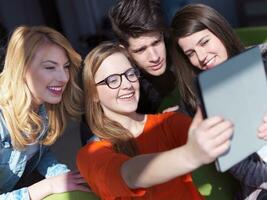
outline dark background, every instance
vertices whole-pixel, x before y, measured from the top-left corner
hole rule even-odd
[[[107,18],[107,12],[110,7],[116,0],[0,0],[0,23],[1,27],[0,32],[0,41],[2,46],[5,46],[6,41],[10,32],[14,30],[14,28],[20,25],[46,25],[55,28],[66,36],[70,41],[76,50],[83,56],[87,54],[90,49],[103,40],[113,38],[110,28],[109,20]],[[220,12],[230,23],[233,27],[250,26],[267,25],[267,0],[161,0],[163,9],[165,12],[166,21],[169,22],[177,9],[189,3],[203,3],[211,6]]]
[[[114,4],[115,0],[0,0],[0,43],[2,59],[5,51],[6,42],[11,32],[19,25],[46,25],[56,29],[65,35],[80,54],[84,57],[90,50],[90,49],[97,45],[100,41],[113,38],[109,21],[107,17],[107,10]],[[189,3],[204,3],[214,8],[222,14],[230,23],[234,28],[248,26],[254,26],[267,25],[267,0],[161,0],[166,20],[169,23],[176,10]],[[79,123],[70,122],[64,133],[64,137],[60,138],[52,148],[60,161],[67,164],[71,169],[75,169],[75,162],[76,154],[81,145],[79,133]]]

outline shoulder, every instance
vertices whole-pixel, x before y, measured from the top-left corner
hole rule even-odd
[[[99,154],[100,152],[107,151],[113,151],[113,148],[111,143],[107,141],[102,141],[102,140],[100,141],[94,141],[90,142],[83,147],[78,151],[78,157],[81,156],[88,156],[94,154]]]
[[[159,125],[162,124],[174,124],[172,123],[179,124],[190,124],[192,120],[190,117],[182,113],[174,112],[167,112],[165,113],[161,113],[152,115],[148,115],[148,118],[147,123],[151,123]]]

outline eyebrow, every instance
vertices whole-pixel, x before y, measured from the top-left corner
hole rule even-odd
[[[55,61],[51,60],[44,60],[46,61],[42,61],[41,64],[51,63],[57,65],[59,64]],[[69,59],[64,65],[65,67],[65,65],[70,64],[70,63]]]
[[[200,38],[196,44],[196,46],[200,44],[203,40],[209,36],[210,35],[205,35],[201,38]],[[183,52],[186,53],[184,54],[188,53],[194,49],[189,49]]]
[[[163,37],[163,34],[161,34],[157,37],[155,37],[157,38],[148,45],[148,46],[152,45],[156,42],[160,41]],[[138,52],[138,51],[143,49],[147,47],[145,44],[144,46],[138,47],[140,48],[132,49],[130,50],[133,52]]]

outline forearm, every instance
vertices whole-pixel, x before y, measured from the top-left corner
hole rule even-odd
[[[52,194],[52,189],[47,179],[45,179],[43,180],[38,182],[28,187],[28,189],[30,197],[31,200],[37,200],[41,199],[40,200],[49,195]]]
[[[230,169],[230,173],[243,184],[247,186],[264,189],[266,190],[267,188],[266,184],[262,184],[267,182],[267,167],[266,163],[261,160],[256,154],[253,154],[253,155],[247,158],[236,165]]]
[[[142,155],[134,157],[123,164],[121,169],[121,173],[124,180],[129,187],[133,189],[138,188],[146,188],[155,185],[163,183],[192,171],[201,165],[197,162],[196,162],[188,149],[186,145],[167,151],[159,153]]]

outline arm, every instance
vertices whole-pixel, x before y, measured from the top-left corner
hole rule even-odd
[[[154,185],[163,183],[192,171],[200,166],[211,162],[228,149],[230,145],[230,140],[233,130],[232,124],[228,121],[226,121],[219,117],[214,117],[203,121],[200,111],[198,111],[190,127],[189,132],[188,140],[186,144],[180,147],[175,148],[171,150],[159,153],[136,156],[128,160],[122,165],[121,174],[128,187],[133,189],[138,188],[146,188]]]
[[[48,177],[54,176],[66,173],[70,171],[66,165],[64,164],[60,164],[56,159],[54,155],[49,149],[49,148],[46,147],[42,150],[44,151],[41,158],[40,162],[38,164],[37,169],[40,173],[41,174],[47,178]]]
[[[40,173],[46,177],[45,179],[34,184],[29,187],[28,186],[29,194],[32,200],[37,199],[42,199],[50,194],[59,193],[76,190],[85,191],[89,191],[88,187],[81,185],[86,182],[85,181],[78,172],[68,172],[70,171],[67,167],[67,166],[63,164],[59,164],[52,153],[49,149],[44,149],[44,153],[43,154],[40,162],[37,168]]]
[[[27,188],[20,188],[22,189],[12,191],[12,192],[5,193],[0,195],[0,200],[22,200],[20,199],[26,200],[30,200],[30,198],[29,193]]]
[[[230,173],[244,185],[256,188],[260,188],[266,190],[267,188],[266,184],[262,184],[267,182],[267,166],[265,162],[261,160],[259,156],[255,153],[250,156],[236,165],[232,167],[229,171]]]
[[[29,187],[28,186],[29,195],[31,200],[37,200],[42,199],[47,196],[51,194],[60,193],[70,191],[78,190],[88,192],[90,191],[87,186],[81,185],[86,182],[84,180],[78,172],[70,173],[71,172],[64,174],[47,178],[34,184]]]

